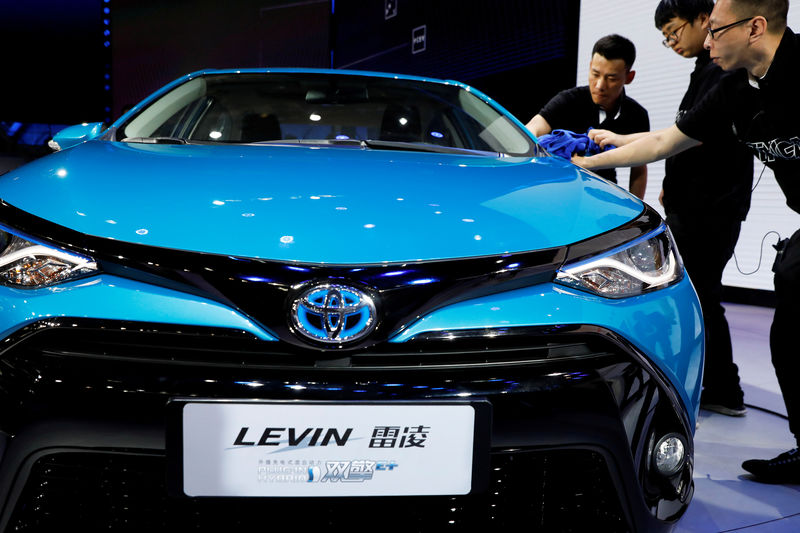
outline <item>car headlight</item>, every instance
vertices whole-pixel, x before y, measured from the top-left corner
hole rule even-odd
[[[679,281],[683,275],[683,268],[667,227],[662,224],[659,228],[635,240],[601,255],[577,263],[564,265],[557,274],[555,282],[610,298],[624,298],[663,288]]]
[[[97,272],[97,266],[94,259],[66,251],[34,240],[4,226],[0,226],[0,282],[8,286],[24,288],[40,288]]]

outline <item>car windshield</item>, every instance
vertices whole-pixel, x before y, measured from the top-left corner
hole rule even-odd
[[[380,149],[403,149],[443,151],[482,151],[517,156],[535,156],[537,148],[534,142],[506,116],[470,92],[455,85],[401,79],[356,75],[309,73],[232,73],[200,76],[183,83],[152,102],[120,127],[115,139],[131,142],[206,143],[290,143],[351,144]]]

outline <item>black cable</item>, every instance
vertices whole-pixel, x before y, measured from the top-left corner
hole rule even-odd
[[[767,237],[771,234],[777,235],[779,242],[781,239],[781,235],[777,231],[773,230],[766,233],[762,239],[760,248],[760,252],[758,264],[755,270],[751,272],[747,273],[743,272],[740,267],[735,253],[734,251],[733,256],[735,263],[736,267],[740,274],[747,276],[752,275],[759,271],[762,262],[763,256],[763,249],[764,243]]]
[[[753,186],[751,190],[751,194],[754,191],[759,184],[763,176],[765,169],[767,168],[766,165],[764,165],[760,174],[759,177],[756,182]]]
[[[752,275],[759,271],[763,257],[763,249],[764,241],[770,233],[777,233],[779,242],[781,238],[780,234],[775,231],[771,231],[766,234],[762,240],[761,244],[759,260],[758,265],[755,270],[749,273],[743,272],[739,266],[737,257],[734,250],[733,255],[736,267],[740,274],[747,276]],[[767,167],[764,164],[758,178],[752,188],[751,193],[755,191],[756,188],[759,184],[763,176],[764,172]]]

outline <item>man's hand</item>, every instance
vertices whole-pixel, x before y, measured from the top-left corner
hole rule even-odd
[[[587,132],[590,139],[591,139],[602,148],[604,148],[609,145],[618,146],[625,144],[622,136],[609,130],[601,129],[592,129]]]
[[[617,134],[612,131],[603,129],[593,129],[588,132],[589,137],[602,148],[604,148],[609,145],[612,145],[618,148],[624,146],[644,137],[648,136],[651,132],[644,132],[629,134]]]
[[[674,124],[667,128],[653,132],[633,134],[629,137],[638,137],[627,145],[586,158],[572,158],[572,162],[587,169],[597,169],[621,167],[633,167],[642,166],[655,161],[669,157],[688,149],[701,144],[698,140],[691,138],[684,134]]]

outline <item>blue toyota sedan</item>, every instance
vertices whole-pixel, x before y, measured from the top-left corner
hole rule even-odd
[[[670,531],[692,499],[693,439],[703,367],[703,325],[699,304],[665,224],[655,211],[620,188],[543,150],[519,122],[492,99],[458,82],[367,72],[278,68],[274,70],[209,70],[190,74],[156,92],[111,125],[84,124],[64,129],[50,143],[57,152],[1,176],[0,186],[0,530],[227,531],[288,527],[383,531],[493,531],[522,524],[543,531]]]

